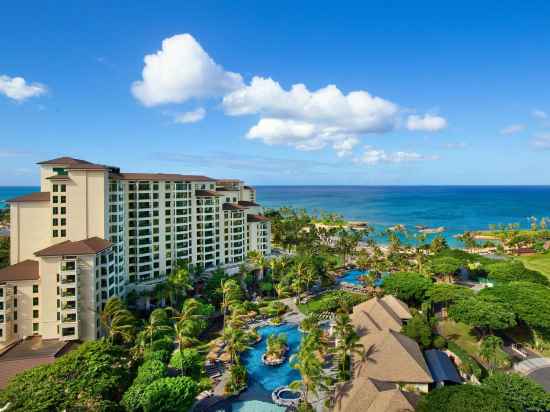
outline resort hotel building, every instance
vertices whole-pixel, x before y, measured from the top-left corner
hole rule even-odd
[[[255,189],[238,180],[218,180],[203,176],[155,173],[124,173],[118,168],[67,157],[40,162],[40,191],[10,200],[11,226],[11,266],[0,270],[0,349],[15,341],[34,335],[40,335],[43,339],[86,340],[98,338],[101,334],[99,316],[103,306],[111,296],[124,296],[132,289],[139,290],[152,287],[174,269],[177,262],[183,260],[206,269],[241,265],[250,251],[258,251],[266,255],[271,254],[271,228],[261,206],[257,204]]]

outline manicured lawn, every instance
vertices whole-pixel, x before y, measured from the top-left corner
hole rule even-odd
[[[472,332],[472,328],[464,323],[458,323],[451,320],[446,320],[438,322],[438,327],[440,334],[444,336],[447,340],[451,340],[461,347],[471,356],[477,359],[479,351],[479,345],[476,337]]]
[[[451,320],[447,320],[438,322],[438,329],[441,335],[442,335],[448,340],[452,340],[472,357],[482,364],[485,364],[484,360],[480,358],[479,352],[480,350],[480,344],[477,339],[476,335],[472,332],[472,328],[464,323],[458,323]],[[509,358],[504,351],[500,350],[499,349],[498,354],[499,359],[504,363],[503,365],[509,366],[505,360]]]
[[[534,256],[523,256],[517,258],[529,269],[538,271],[550,279],[550,254],[539,254]]]

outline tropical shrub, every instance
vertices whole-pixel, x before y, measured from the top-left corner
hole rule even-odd
[[[510,373],[496,372],[483,381],[483,385],[491,389],[500,394],[510,409],[515,412],[541,412],[550,410],[550,395],[545,391],[543,387],[532,380],[528,378],[515,373]]]
[[[464,374],[475,376],[478,380],[484,375],[484,371],[477,361],[470,356],[464,349],[452,341],[447,341],[447,348],[452,352],[459,358],[460,362],[459,368]]]
[[[422,348],[430,348],[432,341],[432,331],[430,326],[426,319],[422,315],[417,313],[403,326],[402,332],[407,336],[419,343]]]
[[[446,386],[434,390],[421,398],[416,410],[419,412],[470,412],[474,411],[479,412],[510,412],[502,398],[497,392],[490,388],[480,385],[463,384],[465,385]]]
[[[393,295],[400,299],[410,303],[420,303],[425,299],[427,291],[429,290],[432,285],[432,281],[419,273],[413,272],[397,272],[385,278],[382,286],[385,293]]]
[[[203,368],[204,359],[197,349],[191,348],[185,348],[180,351],[178,350],[174,351],[171,358],[169,363],[170,367],[175,368],[180,370],[182,375],[190,376],[195,379],[199,379]]]
[[[184,412],[190,409],[199,390],[198,384],[194,380],[189,377],[167,377],[155,381],[145,388],[141,401],[144,412]]]
[[[12,406],[10,410],[31,411],[60,410],[104,410],[118,403],[132,378],[132,366],[127,351],[119,346],[113,345],[103,340],[84,343],[73,351],[59,358],[53,363],[28,370],[14,377],[0,394],[0,406],[9,402]]]
[[[523,263],[517,260],[509,260],[490,264],[484,266],[484,270],[487,272],[488,278],[498,283],[507,283],[515,281],[522,281],[536,283],[548,286],[549,282],[546,276],[537,271],[531,270],[526,268]]]

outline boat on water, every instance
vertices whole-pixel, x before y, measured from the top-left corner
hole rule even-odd
[[[446,229],[445,227],[441,226],[433,228],[425,227],[423,229],[419,229],[419,232],[425,234],[430,234],[441,233],[445,231]]]

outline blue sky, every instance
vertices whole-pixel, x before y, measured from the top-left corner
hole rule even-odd
[[[548,184],[550,176],[550,2],[464,1],[452,5],[439,2],[309,2],[205,1],[107,2],[21,1],[3,5],[0,36],[0,185],[33,185],[39,181],[35,162],[64,154],[121,167],[124,171],[157,171],[206,174],[215,177],[243,178],[252,184]],[[156,55],[143,63],[146,55]]]

